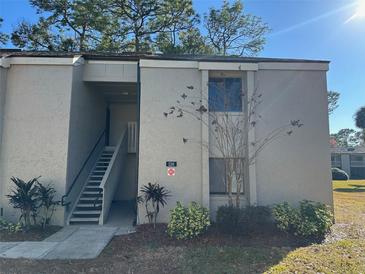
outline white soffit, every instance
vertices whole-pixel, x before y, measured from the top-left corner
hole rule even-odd
[[[90,64],[103,64],[120,65],[137,65],[138,62],[136,61],[122,61],[106,60],[88,60],[87,63]]]
[[[191,61],[171,60],[155,60],[145,59],[141,59],[140,62],[140,67],[151,68],[198,68],[198,62],[196,61]]]
[[[286,63],[276,62],[263,62],[258,64],[259,70],[313,70],[328,71],[329,69],[329,64],[327,63],[299,63],[301,62],[295,63],[290,63],[284,62]]]
[[[80,56],[74,56],[66,58],[64,57],[58,58],[60,57],[11,57],[5,58],[3,57],[1,62],[0,65],[6,64],[13,65],[48,65],[57,66],[61,65],[62,66],[75,65],[79,65],[83,63],[83,58]]]
[[[258,64],[256,63],[245,63],[225,62],[199,62],[199,69],[202,70],[218,70],[223,71],[221,70],[240,71],[257,71],[258,69]]]

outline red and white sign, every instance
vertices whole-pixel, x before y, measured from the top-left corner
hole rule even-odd
[[[168,168],[167,171],[167,175],[170,176],[175,176],[176,171],[175,168]]]

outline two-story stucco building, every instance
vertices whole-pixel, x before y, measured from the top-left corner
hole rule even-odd
[[[218,155],[213,155],[209,147],[212,142],[209,131],[203,120],[188,116],[183,119],[166,119],[163,114],[168,109],[187,91],[193,92],[196,97],[212,96],[211,82],[219,82],[227,92],[223,97],[236,98],[227,104],[228,112],[248,117],[248,98],[258,90],[262,96],[262,101],[254,113],[260,118],[253,130],[241,129],[249,145],[242,155],[244,170],[244,186],[241,192],[242,205],[270,205],[287,200],[294,204],[303,199],[317,201],[332,205],[326,76],[328,61],[262,58],[117,54],[30,52],[9,52],[3,51],[0,61],[0,198],[1,215],[9,219],[17,219],[17,212],[10,206],[6,197],[13,186],[9,180],[13,176],[27,180],[41,175],[41,182],[52,183],[64,205],[58,208],[53,221],[58,224],[87,223],[107,223],[112,209],[118,201],[135,201],[140,188],[149,182],[158,182],[171,192],[167,206],[161,209],[159,221],[168,222],[169,210],[179,201],[185,203],[195,201],[209,208],[213,217],[218,206],[227,203],[225,178],[217,176],[219,170],[225,171]],[[277,138],[263,148],[252,163],[245,162],[252,153],[254,145],[270,133],[292,119],[299,119],[303,125],[290,135]],[[142,206],[137,211],[139,223],[146,221]],[[183,142],[183,137],[187,135],[192,142]],[[220,111],[209,106],[207,111]],[[168,167],[171,162],[174,168]]]

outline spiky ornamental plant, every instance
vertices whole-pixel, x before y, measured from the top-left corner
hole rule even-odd
[[[146,217],[148,218],[149,223],[153,223],[155,228],[155,226],[157,221],[157,217],[159,213],[160,209],[160,206],[164,207],[167,203],[167,199],[170,195],[169,194],[170,192],[164,187],[156,183],[153,183],[153,184],[149,182],[148,184],[143,186],[140,191],[143,193],[142,196],[143,202],[145,206],[146,213]]]
[[[20,219],[21,223],[23,220],[25,227],[29,228],[31,224],[31,217],[35,225],[36,223],[36,218],[38,205],[37,196],[37,189],[36,184],[38,181],[39,177],[30,180],[26,182],[21,179],[12,176],[11,180],[16,186],[16,188],[12,190],[12,194],[7,195],[9,202],[15,209],[19,209],[21,212]]]
[[[56,191],[50,184],[46,185],[44,185],[39,182],[37,182],[37,191],[36,195],[38,204],[39,202],[39,207],[41,218],[41,224],[44,229],[48,224],[49,224],[51,220],[57,205],[59,205],[61,201],[56,201],[55,199]]]

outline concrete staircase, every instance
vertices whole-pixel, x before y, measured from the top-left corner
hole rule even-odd
[[[77,202],[72,212],[69,222],[70,225],[75,224],[75,225],[86,224],[99,224],[99,219],[103,205],[102,204],[103,197],[102,188],[99,188],[101,181],[102,183],[103,178],[112,158],[114,151],[115,147],[105,147],[102,153],[96,163],[89,176],[85,185],[82,190]]]

